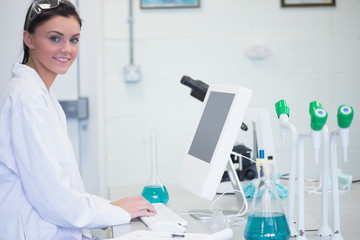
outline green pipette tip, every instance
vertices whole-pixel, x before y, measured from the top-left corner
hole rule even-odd
[[[287,114],[289,117],[289,113],[290,111],[289,106],[286,102],[286,100],[279,100],[276,104],[275,102],[275,106],[276,112],[278,117],[280,117],[281,114]]]
[[[314,101],[309,104],[309,111],[311,118],[311,128],[316,131],[320,131],[323,127],[325,124],[327,120],[328,114],[322,106],[322,104],[316,101]]]
[[[322,104],[320,102],[316,101],[313,101],[309,103],[309,111],[311,115],[311,111],[318,108],[322,108]]]
[[[354,111],[352,107],[347,105],[341,105],[338,109],[337,120],[338,118],[338,126],[341,128],[346,128],[350,127],[353,118],[354,112]]]

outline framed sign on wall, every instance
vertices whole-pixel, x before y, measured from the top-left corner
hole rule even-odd
[[[314,7],[329,6],[334,6],[336,5],[335,1],[337,0],[281,0],[281,7],[309,7],[316,6]]]
[[[200,0],[140,0],[140,7],[144,9],[145,8],[193,8],[200,7]]]

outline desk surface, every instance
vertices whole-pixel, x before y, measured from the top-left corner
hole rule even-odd
[[[166,185],[170,197],[167,206],[188,221],[187,232],[192,233],[211,233],[209,220],[200,221],[195,219],[188,214],[189,210],[204,209],[209,209],[211,203],[192,194],[179,186],[175,185]],[[344,239],[360,239],[360,227],[358,227],[360,222],[360,183],[352,184],[350,192],[340,193],[341,232]],[[305,201],[305,230],[311,230],[318,229],[320,225],[321,213],[321,195],[307,193]],[[114,200],[129,196],[133,196],[141,194],[142,186],[118,186],[110,188],[110,199]],[[129,224],[114,226],[112,229],[114,238],[136,230],[146,230],[145,224],[138,220],[134,220]],[[225,209],[229,206],[236,204],[234,195],[226,195],[217,202],[215,207]],[[245,225],[241,226],[235,226],[231,227],[234,232],[234,239],[244,239],[243,234]],[[319,240],[330,239],[330,237],[316,237],[316,231],[306,231],[306,236],[308,240]],[[329,220],[330,228],[332,228],[332,209],[331,194],[329,194]],[[281,200],[286,214],[287,208],[287,198]]]

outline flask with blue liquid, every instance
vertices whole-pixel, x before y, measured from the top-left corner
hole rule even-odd
[[[158,175],[157,162],[157,147],[156,130],[151,128],[150,139],[151,161],[151,176],[147,183],[144,187],[141,195],[151,203],[161,203],[165,204],[169,201],[169,196],[168,192],[166,188],[162,183]]]
[[[278,194],[274,181],[273,165],[273,161],[265,159],[257,159],[257,167],[259,179],[259,184],[255,191],[255,192],[250,209],[246,227],[244,233],[245,240],[288,240],[290,237],[290,231]]]

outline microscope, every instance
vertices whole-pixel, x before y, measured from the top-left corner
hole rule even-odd
[[[248,109],[245,115],[245,119],[252,121],[253,137],[253,144],[252,149],[242,144],[235,143],[232,151],[238,154],[231,154],[231,158],[234,164],[238,164],[239,167],[236,170],[238,177],[240,181],[250,181],[257,178],[256,164],[253,162],[258,158],[259,150],[260,149],[264,150],[266,155],[274,158],[274,149],[271,129],[268,111],[262,109]],[[192,89],[190,95],[199,100],[204,101],[209,85],[199,80],[195,80],[188,76],[183,76],[180,83]],[[228,173],[225,171],[221,182],[228,182],[229,178]],[[241,126],[241,130],[246,132],[250,128],[243,122]],[[243,157],[239,157],[240,154]]]

